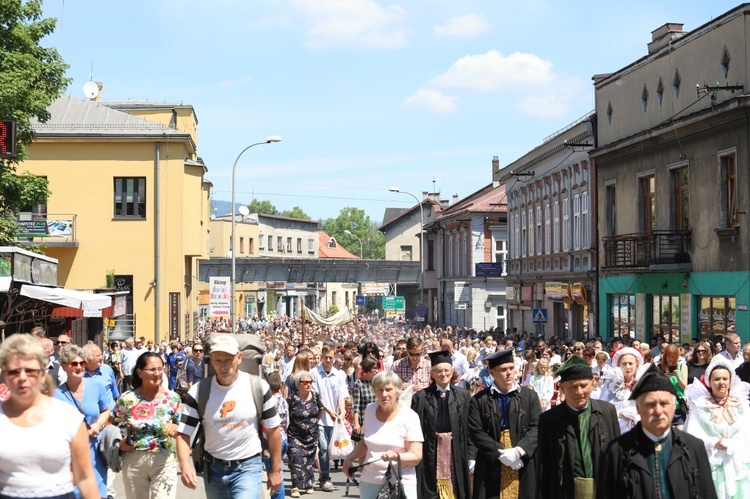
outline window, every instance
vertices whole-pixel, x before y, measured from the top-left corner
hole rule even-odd
[[[544,209],[544,213],[545,233],[544,240],[545,254],[549,255],[551,252],[551,222],[550,215],[551,217],[550,208],[550,202],[546,202]]]
[[[655,176],[652,174],[640,177],[641,209],[641,232],[652,232],[655,228]]]
[[[641,96],[641,102],[644,112],[647,110],[648,101],[649,97],[649,93],[647,88],[645,84],[644,85]]]
[[[331,304],[332,306],[336,306],[337,304],[337,293],[336,291],[332,291],[331,296]]]
[[[680,342],[680,316],[679,295],[652,295],[652,324],[651,333],[653,337],[661,334],[669,343]]]
[[[403,245],[400,247],[401,253],[401,260],[404,261],[411,261],[412,259],[412,246],[410,245]]]
[[[591,244],[591,240],[590,236],[591,230],[589,218],[589,200],[588,191],[586,191],[581,194],[581,227],[582,235],[581,246],[584,248],[590,248]]]
[[[606,185],[605,200],[606,219],[605,224],[606,236],[612,236],[616,234],[616,191],[615,184]]]
[[[736,326],[735,318],[736,314],[736,301],[734,296],[713,296],[711,297],[700,297],[699,329],[701,337],[706,338],[712,338],[717,335],[722,336],[728,332],[735,332]]]
[[[297,238],[297,253],[301,254],[302,252],[302,238]]]
[[[292,237],[287,237],[287,245],[286,249],[287,253],[292,253]]]
[[[531,204],[528,209],[528,232],[527,232],[529,240],[528,241],[528,256],[533,256],[535,252],[535,247],[534,243],[535,237],[535,227],[534,229],[535,221],[534,210]]]
[[[254,255],[254,244],[253,246],[254,241],[252,238],[248,238],[248,254],[252,255],[253,253]]]
[[[507,272],[506,264],[507,256],[507,241],[500,239],[495,241],[495,263],[499,263],[503,265],[502,270],[504,276]]]
[[[277,248],[278,252],[282,253],[284,252],[283,237],[281,236],[277,236]]]
[[[264,250],[264,236],[261,232],[259,235],[259,250]]]
[[[519,258],[521,255],[521,238],[519,235],[519,229],[520,227],[518,210],[514,215],[514,230],[513,234],[514,240],[514,258]]]
[[[610,322],[613,328],[612,333],[615,336],[621,336],[625,334],[629,334],[631,339],[635,339],[635,295],[625,295],[616,294],[610,295],[611,303],[611,318]]]
[[[542,229],[543,225],[542,216],[542,207],[537,205],[536,210],[536,221],[537,219],[536,228],[536,241],[537,247],[536,252],[538,256],[543,254],[543,236]]]
[[[722,72],[725,78],[728,76],[728,73],[730,65],[731,58],[726,47],[726,45],[723,50],[722,58],[720,63]]]
[[[435,240],[427,240],[427,263],[426,270],[435,270],[434,266],[435,244]]]
[[[663,100],[664,88],[662,79],[660,77],[657,87],[657,91],[656,89],[658,103],[661,105]]]
[[[738,204],[737,198],[736,159],[736,154],[733,153],[720,156],[722,183],[722,227],[732,228],[737,226]]]
[[[567,196],[563,200],[563,223],[562,227],[563,237],[563,251],[570,251],[570,209]]]
[[[244,248],[244,237],[240,237],[239,246],[239,252],[240,254],[244,254],[245,253]]]
[[[679,97],[680,90],[681,84],[681,78],[678,70],[675,70],[675,74],[674,76],[672,85],[674,93],[676,97]]]
[[[553,229],[554,233],[554,253],[560,252],[560,237],[561,233],[560,228],[560,212],[559,201],[555,200],[554,203],[553,213],[554,215],[554,225]]]
[[[577,193],[573,198],[573,249],[581,249],[581,197]]]
[[[269,234],[267,243],[268,242],[267,246],[269,251],[273,251],[273,236],[270,235]]]
[[[114,180],[114,217],[119,218],[133,218],[146,219],[146,181],[145,177],[116,177]]]
[[[673,214],[674,218],[672,226],[677,230],[681,231],[690,230],[689,188],[689,174],[688,167],[685,166],[672,171],[672,177],[674,188],[673,194],[674,198],[673,203],[674,207]]]
[[[312,253],[311,254],[315,252],[315,248],[314,239],[310,238],[308,240],[308,253]]]
[[[526,210],[522,208],[521,213],[521,256],[524,257],[526,256],[527,238],[526,214]]]

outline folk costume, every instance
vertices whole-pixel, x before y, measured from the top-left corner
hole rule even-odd
[[[470,489],[469,459],[473,457],[474,449],[469,438],[468,417],[470,393],[461,387],[449,384],[443,389],[434,382],[428,387],[413,395],[411,408],[419,415],[424,437],[421,463],[417,466],[418,496],[422,499],[454,499],[467,496]],[[450,351],[431,352],[430,357],[433,367],[442,364],[451,365]]]
[[[703,442],[690,434],[670,427],[661,435],[651,434],[640,421],[634,429],[617,438],[606,447],[601,458],[601,475],[597,485],[597,499],[638,499],[643,498],[666,499],[716,499],[716,493],[711,475],[711,470]],[[665,391],[677,396],[672,382],[653,364],[643,375],[631,394],[632,400],[650,391]]]
[[[537,446],[538,423],[541,412],[541,408],[538,396],[532,389],[515,384],[508,392],[503,393],[494,382],[490,387],[479,392],[471,399],[469,414],[469,430],[472,442],[476,448],[476,462],[473,485],[473,499],[501,498],[534,498],[536,489],[535,453]],[[514,362],[512,350],[508,349],[487,357],[490,370],[499,365]]]
[[[537,498],[542,499],[575,499],[583,494],[586,488],[593,494],[600,475],[599,458],[606,444],[620,435],[616,411],[612,403],[591,399],[582,410],[576,411],[564,401],[542,414],[539,423],[539,444],[537,452]],[[593,378],[593,368],[578,356],[572,356],[557,372],[562,382]]]
[[[750,389],[748,383],[741,381],[735,373],[732,362],[721,356],[716,356],[711,361],[702,380],[698,377],[685,389],[690,401],[690,412],[683,430],[703,441],[707,452],[712,476],[719,498],[750,497],[750,407],[747,400]],[[727,370],[730,375],[729,394],[722,400],[716,400],[711,391],[709,381],[713,370],[720,366]],[[726,450],[716,448],[718,440]]]
[[[617,412],[621,433],[625,433],[634,427],[640,421],[634,400],[629,399],[632,391],[640,376],[643,365],[643,357],[639,351],[631,347],[624,347],[617,351],[612,358],[611,365],[605,365],[601,373],[600,383],[602,387],[600,399],[613,404]],[[637,368],[634,378],[630,383],[626,382],[622,371],[619,365],[620,359],[625,355],[631,355],[636,358]]]

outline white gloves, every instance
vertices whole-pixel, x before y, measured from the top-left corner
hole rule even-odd
[[[509,467],[514,470],[520,470],[524,464],[519,454],[514,447],[510,449],[501,449],[498,460],[504,465]]]
[[[469,460],[468,463],[469,470],[472,475],[474,473],[476,461],[474,460]]]

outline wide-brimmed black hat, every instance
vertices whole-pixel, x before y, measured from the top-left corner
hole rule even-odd
[[[657,366],[658,365],[652,363],[649,367],[643,374],[633,389],[629,398],[633,400],[646,393],[656,391],[666,391],[677,397],[677,393],[672,383],[669,379]]]

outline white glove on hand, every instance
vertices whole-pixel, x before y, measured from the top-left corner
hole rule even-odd
[[[474,460],[469,460],[468,463],[469,470],[472,475],[474,473],[476,461]]]
[[[523,457],[518,456],[511,464],[510,467],[514,470],[520,470],[524,465],[522,458]]]
[[[516,451],[513,449],[502,449],[500,451],[499,460],[502,464],[506,466],[511,467],[515,461],[518,457]]]

